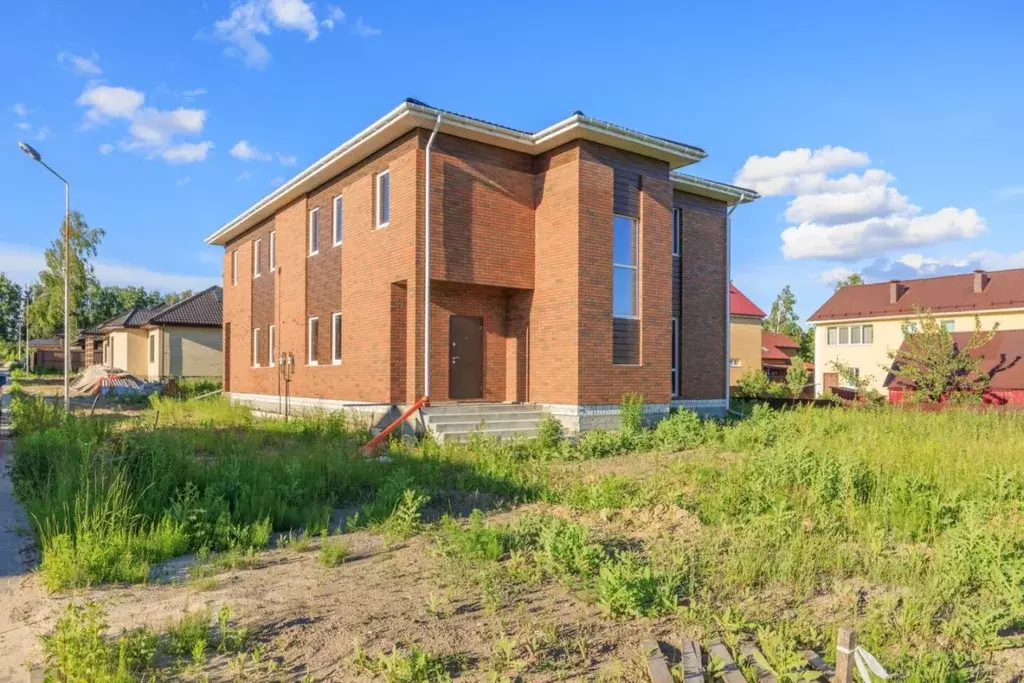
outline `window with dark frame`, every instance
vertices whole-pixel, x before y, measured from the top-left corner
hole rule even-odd
[[[680,395],[679,374],[679,335],[680,331],[679,326],[679,317],[672,317],[672,341],[671,346],[672,352],[671,375],[672,384],[671,385],[671,391],[672,397],[677,397]]]
[[[681,232],[682,214],[681,209],[675,208],[677,209],[673,209],[672,232],[672,256],[680,256],[681,240]]]

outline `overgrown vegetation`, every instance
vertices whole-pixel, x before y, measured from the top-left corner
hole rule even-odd
[[[292,422],[254,421],[248,411],[216,398],[195,403],[159,400],[160,427],[143,417],[134,428],[74,417],[55,426],[42,417],[26,419],[11,464],[17,494],[29,509],[43,552],[42,578],[54,589],[100,582],[145,580],[153,563],[192,549],[205,555],[205,566],[244,562],[269,541],[271,530],[292,531],[281,544],[305,551],[313,537],[326,533],[332,507],[361,505],[349,528],[370,528],[396,542],[427,529],[443,560],[459,568],[444,575],[469,582],[488,611],[514,602],[517,593],[554,581],[614,619],[671,617],[696,637],[718,635],[732,642],[755,637],[777,671],[808,647],[832,653],[837,624],[855,624],[862,643],[908,681],[982,680],[995,650],[1018,642],[1012,634],[1024,629],[1024,525],[1020,524],[1024,487],[1024,414],[950,411],[931,415],[878,407],[774,411],[757,405],[746,419],[715,423],[683,410],[647,429],[640,398],[628,399],[620,431],[591,431],[574,443],[551,423],[538,439],[497,442],[476,436],[467,443],[390,444],[387,462],[357,456],[366,431],[337,417],[313,416]],[[454,668],[425,651],[400,649],[357,662],[388,680],[443,680]],[[446,513],[464,493],[485,494],[494,507],[536,502],[542,510],[495,521],[478,511],[466,522],[447,517],[435,525],[424,512]],[[647,450],[662,451],[657,470],[616,471],[593,477],[588,460]],[[345,541],[328,535],[320,546],[319,562],[344,572]],[[684,531],[655,532],[663,514],[692,520]],[[628,536],[621,524],[643,518],[643,537]],[[119,661],[108,651],[102,658],[117,674]]]

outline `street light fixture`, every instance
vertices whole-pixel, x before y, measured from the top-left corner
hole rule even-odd
[[[18,142],[18,146],[24,153],[43,166],[65,184],[64,256],[64,374],[64,405],[66,413],[70,413],[70,317],[69,313],[70,297],[70,187],[68,181],[43,161],[40,153],[31,146],[24,142]]]

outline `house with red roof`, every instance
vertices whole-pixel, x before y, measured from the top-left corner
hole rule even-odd
[[[816,326],[815,351],[815,386],[817,394],[843,385],[844,381],[834,367],[836,362],[846,363],[871,388],[881,392],[888,391],[887,381],[890,367],[889,352],[900,348],[904,341],[903,324],[913,322],[918,310],[931,312],[949,332],[956,334],[973,331],[975,316],[979,317],[983,330],[991,330],[997,323],[1000,331],[1024,330],[1024,268],[999,271],[976,270],[972,273],[919,279],[901,280],[844,287],[833,294],[808,320]]]
[[[736,386],[743,375],[752,370],[760,370],[762,366],[761,339],[762,321],[766,315],[757,305],[733,285],[730,283],[730,337],[729,341],[730,355],[730,386]]]
[[[762,335],[761,359],[762,367],[770,381],[785,382],[787,373],[799,351],[800,345],[787,335],[764,331]],[[813,373],[814,368],[813,364],[805,363],[805,367]]]

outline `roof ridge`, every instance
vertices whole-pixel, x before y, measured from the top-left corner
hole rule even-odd
[[[147,322],[152,323],[158,321],[158,319],[176,310],[186,303],[195,299],[220,286],[218,285],[213,285],[205,289],[166,307],[166,308],[148,320]]]

